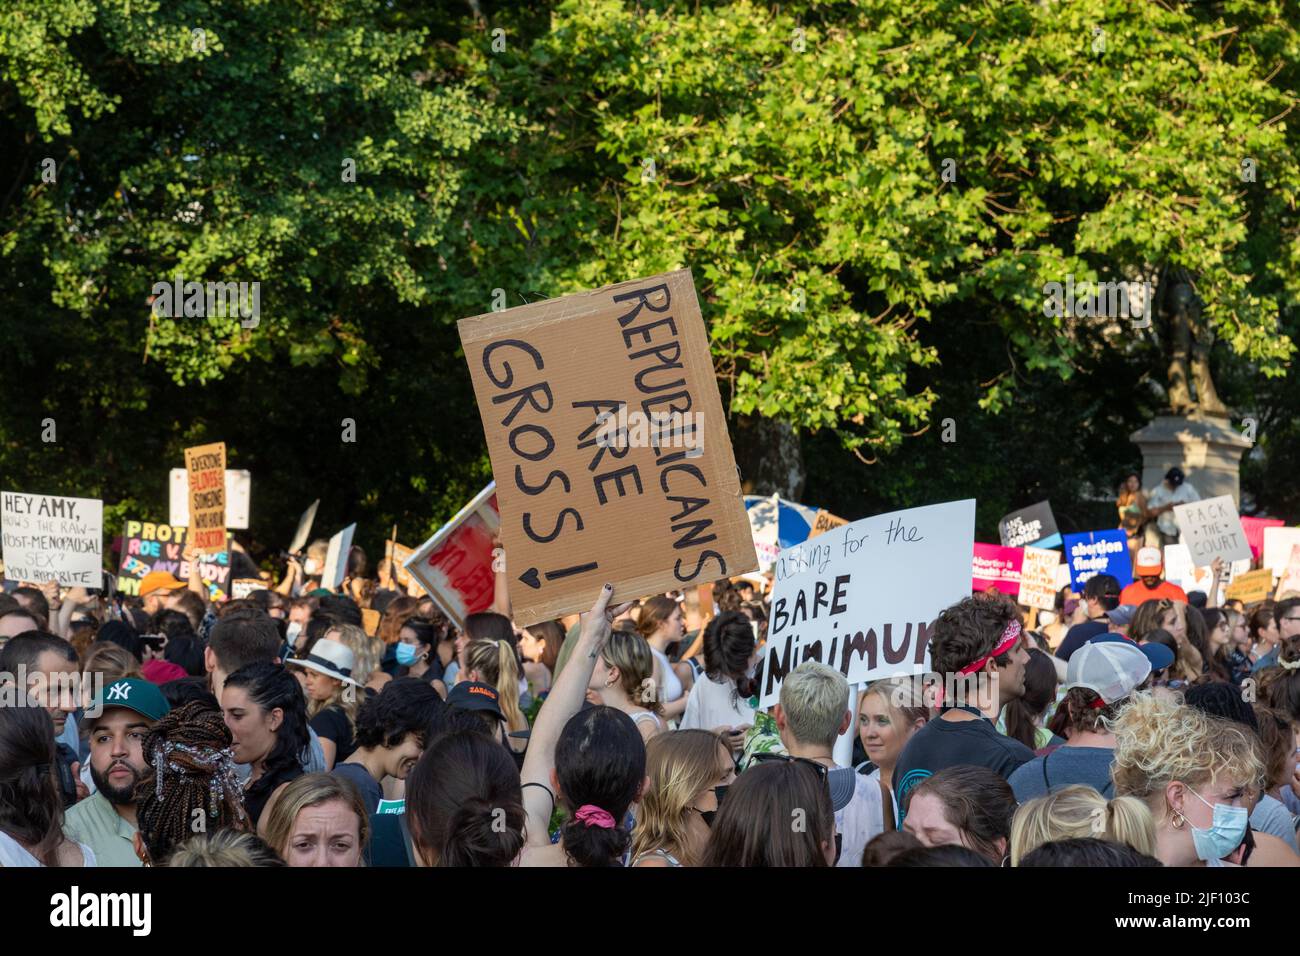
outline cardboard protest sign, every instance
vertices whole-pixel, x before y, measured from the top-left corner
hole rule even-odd
[[[1273,575],[1269,569],[1265,568],[1243,574],[1234,579],[1226,588],[1226,599],[1240,599],[1245,605],[1265,600],[1273,593]]]
[[[92,589],[102,586],[103,500],[0,491],[0,519],[5,579],[38,584],[53,580],[64,586],[80,586]]]
[[[191,539],[195,548],[205,554],[218,553],[227,550],[225,476],[226,450],[224,441],[185,449],[185,457],[188,480]]]
[[[846,520],[838,517],[825,510],[819,510],[817,513],[810,531],[809,538],[815,537],[833,529],[844,525],[848,523]]]
[[[1024,553],[1022,548],[1012,548],[977,542],[973,546],[971,591],[982,592],[994,588],[1006,594],[1014,596],[1019,593],[1021,569]]]
[[[140,581],[152,570],[168,571],[182,581],[188,580],[191,565],[182,557],[189,532],[187,527],[133,520],[128,520],[124,529],[117,582],[118,591],[128,595],[138,595]],[[212,601],[224,601],[229,597],[231,574],[229,562],[229,549],[230,537],[226,535],[226,550],[219,553],[202,556],[199,561],[200,574]]]
[[[246,598],[256,590],[269,590],[267,583],[258,578],[232,579],[230,588],[231,598],[235,600]]]
[[[407,547],[389,539],[385,544],[385,557],[392,562],[394,579],[400,587],[405,588],[410,584],[411,576],[405,565],[406,561],[414,554],[414,549]]]
[[[295,554],[301,551],[306,544],[321,500],[317,498],[301,515],[293,538],[287,551],[291,554]]]
[[[1281,527],[1286,525],[1284,519],[1241,516],[1240,520],[1244,530],[1253,560],[1259,561],[1263,554],[1263,539],[1265,529],[1269,527]]]
[[[1055,608],[1056,598],[1059,589],[1056,583],[1062,556],[1057,551],[1032,547],[1024,547],[1020,575],[1020,582],[1017,597],[1018,604],[1050,611]]]
[[[1086,582],[1093,576],[1103,573],[1115,576],[1122,588],[1133,582],[1132,565],[1127,548],[1127,539],[1124,531],[1119,528],[1064,535],[1065,557],[1070,569],[1071,583],[1075,590],[1081,593]]]
[[[1185,592],[1200,591],[1208,595],[1213,582],[1213,570],[1207,566],[1196,567],[1189,545],[1181,543],[1165,546],[1163,552],[1164,579],[1182,588]]]
[[[335,591],[342,583],[346,574],[348,558],[351,550],[356,525],[354,522],[331,537],[321,576],[321,587]]]
[[[226,527],[232,529],[248,529],[250,521],[251,489],[251,474],[248,470],[226,469],[224,479],[226,502]],[[170,523],[174,525],[189,525],[189,492],[187,472],[182,468],[172,468],[169,473],[169,511]]]
[[[1291,527],[1269,526],[1263,530],[1263,566],[1271,570],[1275,576],[1279,576],[1285,572],[1293,547],[1300,542],[1300,528]]]
[[[759,671],[761,709],[777,701],[785,675],[807,659],[816,659],[839,669],[852,685],[899,674],[924,673],[928,667],[928,646],[934,621],[944,608],[970,595],[970,557],[974,544],[975,500],[966,500],[899,511],[856,521],[783,551],[776,562],[773,600],[767,642]]]
[[[445,524],[406,560],[405,567],[453,623],[463,631],[467,615],[487,610],[492,604],[494,597],[494,575],[492,569],[493,537],[501,526],[493,481]]]
[[[1180,543],[1188,546],[1193,563],[1198,567],[1210,565],[1217,558],[1222,558],[1225,563],[1251,558],[1251,551],[1232,496],[1225,495],[1174,506],[1174,514],[1181,533]]]
[[[1279,579],[1275,595],[1275,600],[1282,600],[1289,596],[1300,595],[1300,545],[1294,545],[1291,554],[1287,567]]]
[[[517,622],[523,625],[590,608],[603,582],[616,583],[616,601],[751,571],[758,566],[705,329],[689,269],[676,272],[461,320],[458,326],[482,418],[500,505],[502,539],[510,564],[509,589]]]
[[[1008,547],[1019,547],[1029,545],[1048,548],[1060,545],[1061,541],[1049,501],[1042,501],[1004,516],[999,523],[999,532],[1002,545]]]

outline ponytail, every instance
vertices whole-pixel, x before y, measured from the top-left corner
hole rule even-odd
[[[508,641],[483,639],[472,641],[466,649],[466,673],[477,670],[483,677],[485,682],[495,687],[499,696],[498,703],[510,731],[526,730],[528,725],[519,703],[519,684],[520,672],[514,645]]]
[[[507,749],[480,732],[467,730],[448,732],[433,742],[408,775],[406,801],[412,835],[423,856],[438,866],[510,866],[523,848],[526,817],[522,802],[519,772]]]
[[[528,725],[519,703],[519,687],[520,673],[514,645],[507,641],[500,640],[496,642],[498,654],[498,680],[496,684],[499,695],[499,704],[511,730],[516,731],[528,729]]]
[[[524,846],[525,815],[520,801],[509,807],[501,806],[499,802],[482,796],[474,796],[467,799],[456,808],[448,820],[446,835],[436,864],[440,867],[505,867],[511,865]]]
[[[646,747],[634,721],[622,711],[608,706],[599,706],[580,711],[567,721],[556,744],[554,764],[562,801],[570,816],[561,831],[561,843],[567,856],[575,865],[589,867],[618,866],[630,843],[630,834],[624,823],[631,804],[637,799],[646,775]]]

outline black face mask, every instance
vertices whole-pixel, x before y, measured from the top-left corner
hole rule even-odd
[[[706,811],[696,811],[702,818],[707,827],[711,828],[717,813],[720,809],[727,792],[729,785],[721,785],[713,788],[717,805],[714,810]]]

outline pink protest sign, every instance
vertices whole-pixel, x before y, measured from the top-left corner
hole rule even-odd
[[[1283,526],[1286,522],[1282,519],[1241,516],[1240,520],[1254,561],[1258,561],[1261,557],[1263,552],[1263,536],[1265,528]]]
[[[994,588],[1015,598],[1019,595],[1021,570],[1025,549],[1018,547],[1012,547],[976,542],[974,546],[972,564],[972,591],[979,592]]]

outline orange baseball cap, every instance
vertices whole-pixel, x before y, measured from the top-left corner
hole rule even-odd
[[[167,571],[155,570],[148,573],[141,581],[139,595],[143,597],[157,590],[174,590],[184,588],[186,584]]]
[[[1160,575],[1162,570],[1162,557],[1159,549],[1152,547],[1143,547],[1138,552],[1134,567],[1136,573],[1139,577]]]

